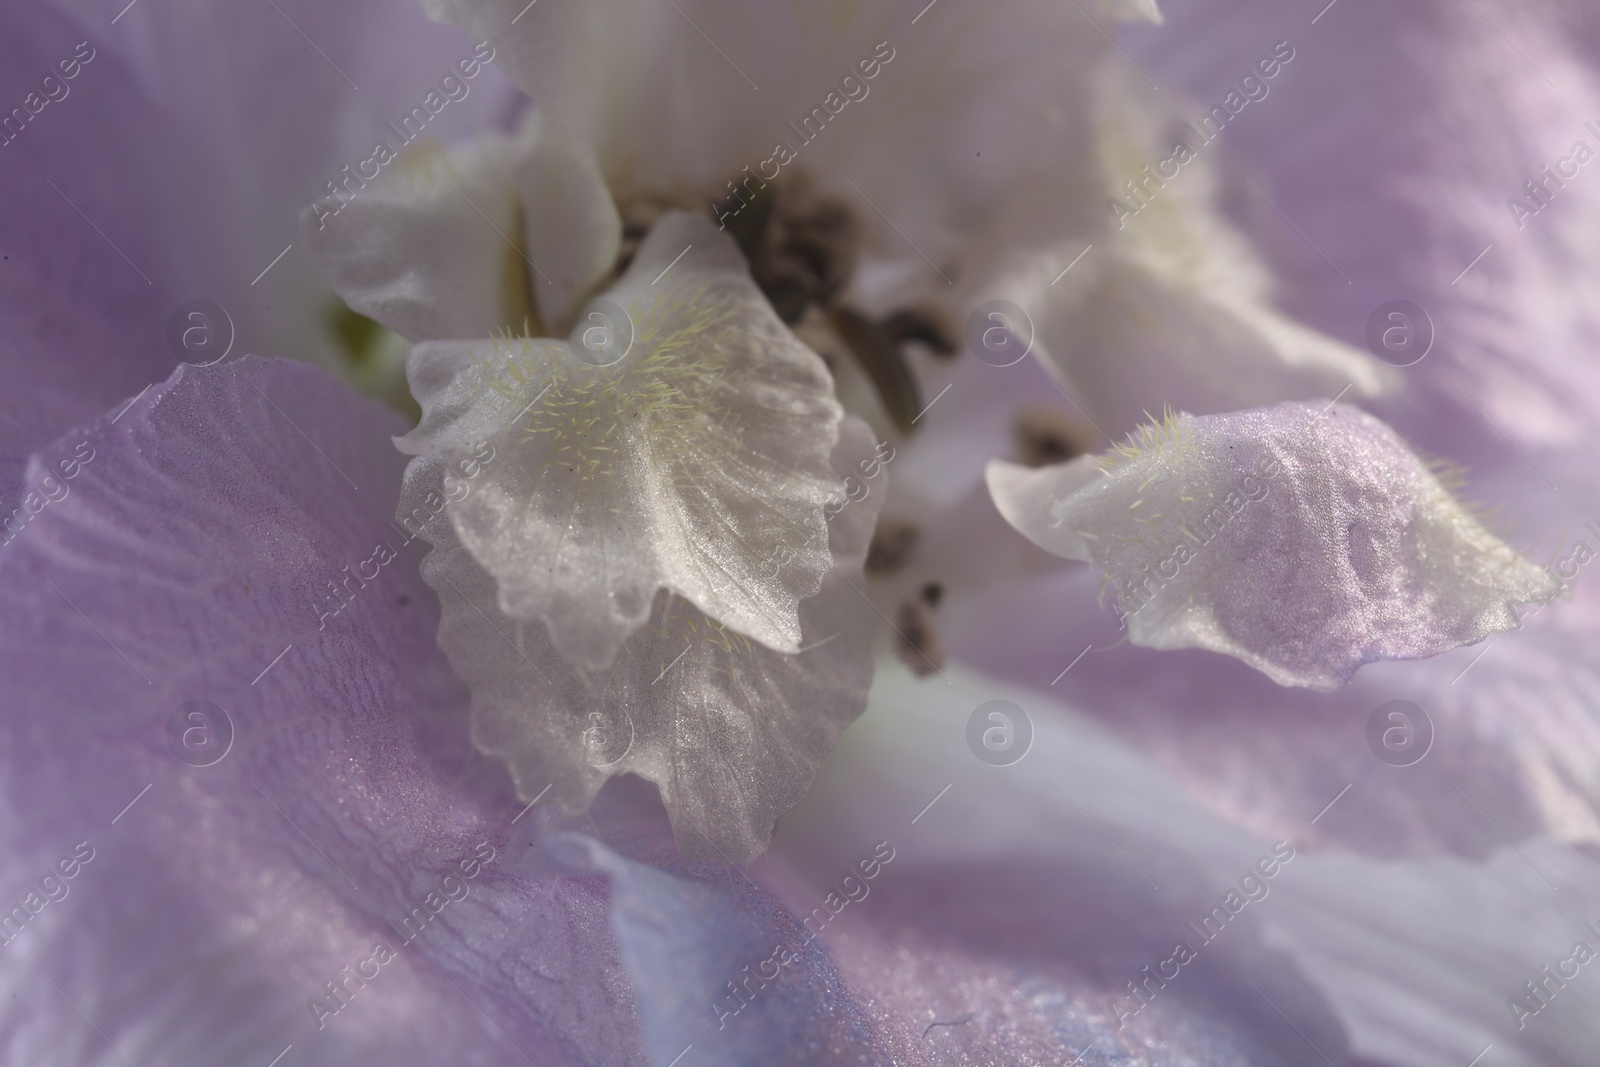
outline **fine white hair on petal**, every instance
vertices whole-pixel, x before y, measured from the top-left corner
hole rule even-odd
[[[1099,567],[1133,643],[1154,649],[1205,648],[1235,656],[1282,684],[1334,689],[1367,661],[1427,657],[1520,625],[1512,604],[1549,601],[1561,586],[1486,529],[1386,424],[1356,408],[1288,402],[1267,408],[1216,416],[1179,415],[1142,428],[1112,452],[1034,471],[997,461],[986,472],[992,497],[1007,521],[1037,544],[1059,555]]]
[[[631,772],[657,783],[683,850],[692,855],[744,863],[764,851],[775,819],[801,798],[840,731],[863,710],[872,674],[873,609],[857,584],[883,492],[871,492],[844,505],[828,524],[833,565],[819,593],[799,605],[805,643],[797,654],[773,651],[720,624],[679,595],[657,592],[647,625],[632,634],[609,669],[589,670],[565,660],[543,624],[508,617],[496,605],[496,582],[441,522],[436,547],[422,563],[423,578],[439,592],[443,611],[439,640],[454,669],[471,687],[474,744],[505,761],[523,798],[531,801],[551,789],[550,800],[581,811],[609,777]],[[873,446],[866,423],[850,416],[833,457],[834,481],[874,469]],[[441,481],[442,467],[430,458],[412,462],[406,492]],[[789,567],[794,546],[769,543],[756,546],[774,572]]]
[[[658,221],[622,279],[589,309],[605,323],[604,343],[585,317],[568,342],[515,338],[417,345],[407,367],[424,419],[397,444],[414,455],[463,454],[480,441],[493,455],[468,487],[445,493],[455,539],[496,580],[495,606],[511,619],[546,624],[561,654],[594,670],[609,665],[626,639],[650,618],[659,590],[667,590],[730,629],[778,651],[795,652],[802,638],[798,602],[817,593],[831,564],[823,507],[837,492],[830,459],[843,415],[824,363],[783,325],[752,281],[738,250],[705,219],[677,211]],[[425,497],[434,486],[412,481],[401,513],[439,514],[444,502]],[[769,566],[776,545],[786,546],[791,555],[780,569]]]

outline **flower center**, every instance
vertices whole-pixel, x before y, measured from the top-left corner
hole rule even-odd
[[[729,216],[726,227],[748,262],[752,277],[780,318],[825,359],[837,378],[840,358],[852,358],[866,374],[886,415],[906,434],[921,409],[920,392],[905,355],[908,345],[920,345],[942,358],[955,355],[953,332],[938,311],[906,307],[879,318],[864,313],[845,296],[857,271],[863,235],[862,223],[847,200],[820,189],[808,173],[798,170],[751,193],[743,209]],[[650,227],[666,210],[697,207],[694,197],[666,197],[642,194],[618,198],[624,231],[615,274],[625,270]]]

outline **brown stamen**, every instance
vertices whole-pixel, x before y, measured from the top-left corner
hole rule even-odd
[[[933,610],[942,594],[942,587],[937,583],[927,583],[920,592],[918,597],[905,599],[900,605],[897,614],[897,655],[919,677],[925,677],[942,669],[947,659],[938,632]]]
[[[907,521],[887,516],[881,516],[874,531],[865,562],[865,569],[871,573],[891,573],[903,567],[910,557],[920,535],[919,528]]]
[[[1040,467],[1063,463],[1091,451],[1092,437],[1086,428],[1063,411],[1047,405],[1029,405],[1019,410],[1014,417],[1013,431],[1017,440],[1020,462],[1031,467]]]

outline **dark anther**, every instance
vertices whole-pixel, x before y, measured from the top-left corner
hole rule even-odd
[[[1017,440],[1021,463],[1031,467],[1040,467],[1062,463],[1090,451],[1091,437],[1084,427],[1064,412],[1046,405],[1030,405],[1019,410],[1014,417],[1013,430]]]
[[[886,333],[898,343],[913,342],[921,343],[938,355],[946,357],[956,355],[955,342],[942,317],[936,312],[929,309],[906,308],[896,311],[883,320],[882,325]]]
[[[786,324],[792,325],[800,319],[806,310],[812,303],[812,294],[803,281],[792,278],[784,278],[771,281],[763,285],[763,291],[779,316]]]
[[[902,310],[880,323],[838,302],[854,275],[862,238],[862,226],[846,200],[821,191],[801,172],[780,183],[751,178],[712,208],[744,253],[754,279],[780,318],[820,352],[830,348],[817,334],[831,331],[866,371],[888,415],[902,432],[909,432],[921,408],[919,388],[901,348],[903,342],[918,342],[944,354],[953,350],[953,342],[934,312],[915,309]],[[821,313],[826,314],[824,332],[812,321]]]
[[[870,543],[864,569],[873,573],[891,573],[900,569],[908,560],[919,538],[919,529],[910,522],[882,515],[879,520]]]
[[[675,205],[650,196],[629,197],[619,202],[622,226],[621,236],[615,272],[619,275],[627,269],[651,228],[665,212]]]
[[[938,633],[932,607],[924,596],[906,599],[900,604],[897,614],[897,655],[920,678],[942,669],[945,662],[945,654]]]
[[[915,378],[898,345],[879,325],[855,309],[845,306],[833,308],[831,317],[834,329],[856,357],[871,379],[887,413],[903,433],[911,433],[913,420],[921,413],[920,392]]]
[[[764,253],[767,235],[771,224],[778,197],[776,186],[764,185],[754,193],[743,207],[733,211],[725,220],[725,226],[738,245],[748,261],[753,262]],[[714,216],[717,210],[713,207]]]
[[[750,193],[736,212],[727,217],[726,224],[749,262],[753,277],[785,322],[795,322],[812,302],[825,307],[844,290],[853,275],[860,244],[860,227],[845,201],[816,191],[802,175],[780,184],[764,184]]]

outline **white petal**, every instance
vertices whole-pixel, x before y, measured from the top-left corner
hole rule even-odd
[[[575,306],[614,265],[621,233],[620,218],[594,160],[534,113],[515,140],[491,134],[448,152],[427,141],[408,147],[371,182],[345,185],[345,198],[325,196],[303,212],[303,234],[328,277],[347,304],[414,341],[485,337],[497,329],[540,325],[538,332],[566,332]]]
[[[800,644],[799,601],[816,593],[830,564],[823,505],[837,493],[829,460],[842,416],[824,364],[783,326],[754,285],[735,247],[703,218],[675,212],[656,225],[621,282],[607,294],[619,346],[631,322],[632,346],[619,361],[600,367],[577,357],[592,326],[577,326],[572,343],[517,340],[509,352],[488,343],[424,344],[413,350],[409,374],[425,418],[399,445],[413,454],[459,450],[486,440],[496,457],[450,515],[456,534],[472,557],[496,578],[498,609],[516,619],[546,622],[562,654],[593,668],[609,664],[627,637],[646,622],[661,588],[682,597],[720,623],[778,651],[794,652]],[[772,574],[767,561],[783,545],[793,551],[792,561]],[[442,507],[418,501],[414,485],[404,509]]]
[[[611,668],[592,672],[564,660],[542,625],[508,618],[495,607],[495,579],[445,533],[423,564],[422,575],[439,593],[444,610],[439,639],[456,671],[472,689],[474,743],[508,763],[521,796],[532,801],[550,787],[552,800],[581,811],[610,776],[632,772],[657,783],[684,851],[744,863],[764,850],[775,818],[800,799],[837,735],[864,707],[871,674],[872,607],[860,591],[862,564],[883,492],[870,491],[865,498],[845,505],[829,526],[834,565],[819,593],[799,606],[807,646],[797,654],[776,653],[715,622],[679,595],[657,593],[648,624],[629,638]],[[835,452],[835,479],[873,463],[870,430],[852,417]],[[769,560],[772,572],[788,567],[780,553]],[[419,479],[428,477],[425,459],[412,465]]]
[[[1097,122],[1092,142],[1093,180],[1067,194],[1095,207],[1092,217],[1075,219],[1075,229],[1039,229],[1036,210],[1015,221],[1009,242],[992,247],[968,291],[973,303],[999,294],[1015,302],[1030,316],[1037,339],[1034,348],[1105,434],[1119,437],[1164,407],[1209,414],[1349,391],[1352,397],[1375,397],[1395,390],[1400,377],[1370,354],[1304,326],[1277,310],[1273,281],[1261,257],[1222,212],[1225,199],[1258,195],[1240,180],[1224,183],[1223,140],[1204,143],[1178,112],[1122,67],[1112,64],[1095,83]],[[1179,165],[1174,146],[1181,141],[1193,156]],[[1142,200],[1126,189],[1129,180],[1141,183]]]
[[[1108,51],[1115,20],[1159,20],[1153,0],[1087,0],[1077,5],[1008,0],[994,12],[942,2],[909,12],[895,0],[824,4],[800,0],[738,6],[715,0],[604,0],[578,5],[516,0],[433,0],[436,12],[459,23],[472,39],[492,41],[500,64],[552,120],[588,142],[616,187],[705,202],[759,176],[805,170],[858,211],[872,255],[906,264],[916,276],[899,299],[948,292],[949,268],[968,240],[1008,214],[1019,186],[1054,191],[1089,169],[1087,74],[1095,57]],[[1029,220],[1035,229],[1074,209],[1058,195]]]
[[[523,318],[504,288],[508,256],[517,255],[508,238],[516,231],[517,210],[510,177],[519,149],[503,136],[491,135],[448,153],[432,143],[418,142],[389,163],[378,179],[354,190],[347,203],[327,196],[302,214],[302,234],[336,291],[354,309],[413,341],[483,336]]]
[[[1115,453],[1034,471],[998,462],[989,467],[990,492],[1009,523],[1057,555],[1093,563],[1102,571],[1134,643],[1155,648],[1207,648],[1240,658],[1282,684],[1334,689],[1364,663],[1379,659],[1425,657],[1519,626],[1512,604],[1549,600],[1560,585],[1485,529],[1382,421],[1353,408],[1285,402],[1275,407],[1220,416],[1183,416],[1143,429]]]
[[[577,305],[616,263],[621,234],[621,218],[592,156],[575,146],[560,130],[534,114],[529,123],[535,146],[516,167],[515,182],[524,213],[523,234],[527,255],[539,274],[533,289],[539,315],[549,333],[566,333]]]

